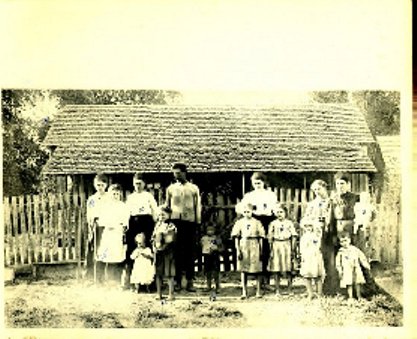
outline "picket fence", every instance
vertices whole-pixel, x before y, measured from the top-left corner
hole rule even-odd
[[[81,267],[85,259],[85,243],[87,226],[86,217],[86,196],[81,190],[77,192],[42,195],[28,195],[15,197],[7,197],[3,198],[4,222],[4,253],[6,266],[14,266],[47,263],[74,263]],[[394,215],[387,207],[377,205],[379,215],[372,231],[371,244],[373,256],[378,260],[391,264],[397,264],[401,254],[400,243],[401,237],[398,216]],[[202,193],[203,213],[203,220],[216,222],[222,233],[227,235],[236,219],[235,208],[238,199],[233,199],[229,195],[216,192]],[[308,201],[312,199],[311,191],[304,189],[274,189],[280,202],[284,203],[288,208],[291,220],[297,222],[303,214]],[[235,270],[236,258],[231,241],[226,244],[228,249],[222,260],[222,270]],[[163,202],[163,191],[158,185],[149,188],[159,203]],[[196,271],[202,271],[202,257],[196,259]]]

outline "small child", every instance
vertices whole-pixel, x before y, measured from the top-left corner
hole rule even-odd
[[[340,280],[340,288],[347,288],[348,297],[351,301],[353,297],[353,287],[355,288],[356,296],[359,300],[361,297],[361,285],[365,283],[365,279],[361,267],[361,265],[369,270],[370,266],[363,252],[359,249],[351,244],[351,238],[349,232],[340,232],[339,239],[341,247],[338,252],[336,258],[336,268],[339,274]]]
[[[239,205],[239,209],[243,216],[244,217],[236,221],[231,233],[231,237],[235,239],[235,245],[238,258],[237,269],[241,271],[242,289],[242,294],[241,299],[245,299],[248,297],[247,286],[248,275],[253,273],[257,278],[257,282],[256,297],[262,297],[261,293],[262,271],[262,263],[261,259],[262,251],[262,243],[265,236],[265,232],[261,222],[258,220],[252,217],[253,207],[250,203]]]
[[[176,272],[175,266],[174,247],[176,239],[177,230],[174,224],[169,221],[172,210],[166,206],[161,206],[158,215],[158,220],[153,233],[152,240],[155,256],[156,277],[157,295],[157,300],[162,300],[162,282],[164,277],[168,279],[168,285],[169,289],[168,296],[168,300],[174,300],[174,279]]]
[[[129,257],[134,261],[133,269],[130,278],[130,283],[135,285],[137,293],[139,293],[140,285],[147,285],[147,290],[149,293],[149,286],[153,281],[155,273],[155,270],[152,262],[153,256],[151,249],[148,247],[146,247],[146,241],[144,233],[138,233],[135,237],[135,241],[137,245],[136,250],[135,248]]]
[[[325,272],[323,258],[321,251],[322,232],[321,228],[322,224],[309,219],[304,218],[301,222],[301,226],[303,230],[303,233],[300,240],[301,263],[300,274],[305,280],[309,300],[313,299],[313,283],[316,284],[318,297],[322,295],[322,287],[325,276]]]
[[[374,206],[370,203],[370,196],[369,192],[360,192],[360,200],[355,204],[354,209],[355,218],[354,220],[353,235],[354,239],[353,244],[365,253],[369,252],[367,244],[369,239],[370,229],[370,225],[373,220],[375,216],[375,210]]]
[[[295,243],[297,234],[293,222],[288,219],[288,212],[286,207],[282,204],[277,204],[274,208],[274,213],[277,218],[270,223],[267,237],[270,245],[270,255],[268,265],[268,271],[274,274],[275,284],[275,292],[276,296],[280,295],[279,285],[280,285],[280,276],[288,280],[288,289],[290,294],[292,294],[292,277],[291,273],[292,269],[292,257],[294,253]]]
[[[216,227],[213,223],[209,223],[206,228],[206,234],[201,239],[202,252],[204,260],[204,267],[206,278],[207,284],[207,288],[204,292],[210,292],[212,288],[212,278],[214,278],[215,284],[215,292],[218,293],[220,286],[220,279],[219,275],[220,269],[220,253],[223,249],[221,238],[216,234]]]

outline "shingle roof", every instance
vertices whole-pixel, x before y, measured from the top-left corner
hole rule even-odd
[[[73,105],[64,107],[57,116],[44,142],[47,146],[58,146],[43,170],[48,174],[71,174],[92,173],[99,171],[114,173],[141,171],[146,172],[168,172],[175,161],[184,160],[188,163],[190,172],[239,171],[252,171],[256,170],[296,172],[309,171],[375,171],[375,167],[363,149],[363,145],[375,142],[362,113],[348,105],[311,104],[299,106],[259,107],[219,106],[163,106]]]

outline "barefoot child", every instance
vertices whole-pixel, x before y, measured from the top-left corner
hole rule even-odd
[[[340,280],[340,288],[347,288],[348,297],[351,301],[353,297],[353,288],[355,288],[356,296],[359,300],[361,297],[361,285],[365,283],[365,279],[361,267],[361,265],[369,270],[370,268],[369,264],[363,252],[359,249],[351,244],[350,232],[340,232],[339,239],[341,247],[336,257],[336,268],[339,274]]]
[[[321,250],[321,240],[322,236],[321,231],[321,224],[310,219],[305,218],[301,220],[301,225],[303,232],[300,241],[301,264],[300,275],[304,278],[309,299],[313,299],[313,282],[317,288],[317,293],[320,297],[322,294],[322,287],[325,276],[325,272],[323,258]]]
[[[220,286],[220,279],[219,275],[220,269],[220,253],[223,249],[222,242],[220,238],[216,233],[216,227],[213,223],[209,223],[206,228],[206,233],[201,239],[202,252],[204,261],[204,271],[205,271],[207,287],[205,291],[210,292],[212,288],[212,278],[214,278],[215,286],[215,292],[218,293]]]
[[[275,282],[275,290],[276,296],[280,296],[279,285],[281,276],[288,280],[288,288],[290,295],[292,292],[292,277],[291,273],[293,250],[295,247],[295,243],[297,234],[293,222],[287,218],[288,216],[287,208],[282,204],[277,204],[274,208],[274,213],[277,218],[270,223],[267,238],[268,238],[271,250],[268,265],[268,271],[274,274]]]
[[[235,245],[238,258],[237,269],[241,271],[242,289],[242,294],[241,299],[245,299],[248,297],[247,286],[248,275],[253,273],[257,278],[257,282],[256,297],[261,297],[262,267],[261,255],[262,253],[262,242],[265,235],[264,229],[260,221],[252,217],[253,206],[249,202],[241,206],[242,219],[237,220],[232,230],[231,235],[235,240]]]
[[[134,249],[129,258],[134,261],[133,269],[130,278],[130,283],[135,285],[137,293],[139,293],[140,287],[142,285],[146,285],[148,293],[149,291],[149,285],[153,282],[155,271],[152,261],[153,257],[153,254],[150,248],[146,246],[146,241],[144,233],[138,233],[135,237],[135,241],[137,245],[136,249]]]
[[[168,300],[174,300],[174,279],[176,272],[175,266],[174,247],[176,239],[177,230],[174,224],[169,221],[171,211],[170,207],[162,206],[159,211],[157,223],[155,227],[152,239],[155,256],[156,277],[157,295],[157,300],[162,300],[162,284],[163,278],[167,278],[169,290],[168,295]]]

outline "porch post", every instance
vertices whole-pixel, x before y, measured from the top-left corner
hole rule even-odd
[[[242,173],[242,198],[245,193],[245,173]]]

